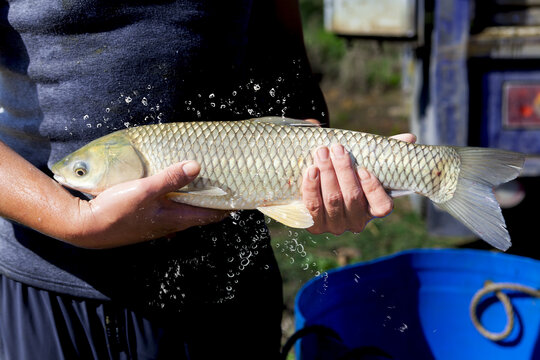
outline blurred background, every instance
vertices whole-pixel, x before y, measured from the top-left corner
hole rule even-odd
[[[514,244],[509,253],[539,258],[540,251],[531,232],[538,195],[539,162],[535,154],[540,152],[540,0],[376,0],[300,0],[305,40],[309,58],[328,104],[331,126],[389,136],[404,132],[414,132],[420,143],[496,147],[530,154],[523,176],[496,191]],[[414,248],[470,248],[491,249],[453,219],[418,197],[395,198],[395,211],[386,218],[373,220],[361,234],[346,233],[340,236],[311,234],[306,231],[284,227],[273,221],[269,223],[275,252],[283,275],[285,304],[283,323],[284,341],[294,332],[294,297],[305,282],[332,269]],[[401,21],[397,28],[383,27]]]

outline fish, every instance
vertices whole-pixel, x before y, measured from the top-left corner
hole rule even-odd
[[[277,117],[262,117],[240,121],[179,122],[145,125],[123,129],[96,139],[70,154],[52,166],[53,178],[64,186],[89,194],[95,195],[116,184],[156,174],[174,163],[185,160],[197,160],[201,165],[200,175],[191,183],[167,196],[174,201],[201,207],[230,210],[257,209],[272,219],[294,228],[310,228],[313,224],[312,217],[302,201],[301,185],[304,171],[313,164],[313,151],[319,147],[339,143],[348,151],[354,166],[367,169],[376,176],[389,194],[394,197],[416,193],[424,196],[459,220],[474,233],[497,249],[506,250],[511,246],[511,240],[499,205],[493,193],[493,187],[518,177],[527,155],[502,149],[415,144],[383,136],[355,131],[321,127],[306,121]]]

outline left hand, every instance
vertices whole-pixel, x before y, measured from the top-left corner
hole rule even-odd
[[[318,148],[314,155],[314,165],[308,168],[304,176],[302,185],[303,201],[313,218],[315,224],[307,230],[314,234],[329,232],[338,236],[348,230],[355,232],[361,232],[372,218],[387,216],[393,209],[393,200],[386,192],[379,180],[365,169],[361,168],[357,171],[353,166],[349,155],[340,144],[333,144],[330,148],[324,147]],[[416,137],[411,134],[402,134],[392,137],[400,140],[410,142],[416,142]]]

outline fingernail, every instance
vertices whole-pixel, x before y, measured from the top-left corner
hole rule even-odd
[[[310,167],[308,171],[308,175],[311,181],[312,180],[316,180],[318,178],[318,174],[319,172],[317,167]]]
[[[328,160],[329,158],[329,151],[327,147],[320,147],[317,152],[317,156],[318,156],[320,160]]]
[[[370,177],[370,175],[368,171],[364,168],[360,168],[358,171],[359,176],[361,181],[368,180]]]
[[[198,163],[194,161],[187,161],[182,167],[183,170],[186,176],[193,177],[197,175],[200,169],[200,167]]]
[[[343,156],[345,152],[343,146],[340,144],[333,144],[331,148],[332,153],[337,157],[339,157]]]

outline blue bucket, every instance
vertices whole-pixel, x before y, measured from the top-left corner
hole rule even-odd
[[[346,349],[374,349],[394,359],[540,359],[540,299],[512,291],[503,291],[508,295],[514,310],[515,323],[509,337],[500,341],[492,341],[482,336],[472,323],[469,310],[471,300],[476,292],[483,287],[486,281],[517,283],[540,289],[540,261],[522,257],[486,251],[453,249],[449,250],[413,250],[331,271],[308,282],[297,295],[295,307],[296,329],[323,328],[337,335],[306,335],[296,343],[296,355],[298,360],[333,359],[332,354],[345,353]],[[503,306],[492,293],[482,298],[476,312],[482,325],[490,331],[499,332],[506,326],[507,318]],[[386,358],[382,356],[369,358]]]

